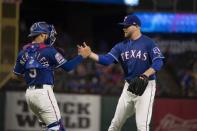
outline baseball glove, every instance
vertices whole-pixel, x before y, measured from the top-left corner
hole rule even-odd
[[[144,92],[148,84],[148,77],[145,75],[141,75],[138,77],[136,77],[129,81],[128,80],[129,85],[127,90],[131,92],[136,95],[141,96]]]

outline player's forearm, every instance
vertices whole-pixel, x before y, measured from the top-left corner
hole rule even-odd
[[[62,68],[66,71],[70,71],[74,69],[75,67],[76,69],[76,66],[80,64],[83,60],[83,57],[80,55],[79,55],[74,58],[66,62],[62,65],[61,64],[61,68]]]
[[[95,61],[96,61],[100,64],[107,66],[108,65],[113,64],[114,60],[114,58],[110,55],[109,54],[103,55],[98,55],[95,53],[91,53],[91,55],[89,57]]]
[[[97,62],[99,61],[99,57],[98,54],[97,54],[93,52],[92,52],[89,57],[91,59]]]
[[[147,76],[148,77],[154,74],[155,74],[156,71],[151,67],[150,68],[146,70],[143,74]]]
[[[154,60],[150,68],[143,73],[144,74],[149,77],[150,76],[154,74],[155,74],[155,72],[160,70],[162,68],[163,64],[163,60],[161,59],[157,59],[155,60]]]

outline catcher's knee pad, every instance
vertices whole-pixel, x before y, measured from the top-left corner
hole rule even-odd
[[[63,123],[62,125],[61,118],[60,120],[55,122],[48,125],[46,131],[66,131],[64,128]]]

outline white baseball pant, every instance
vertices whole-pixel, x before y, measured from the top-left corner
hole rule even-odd
[[[127,118],[128,118],[134,114],[135,112],[136,114],[136,118],[137,130],[140,131],[149,131],[149,126],[152,114],[153,103],[156,89],[156,84],[155,80],[150,80],[145,91],[142,96],[137,96],[134,94],[128,91],[127,92],[128,84],[129,83],[125,82],[124,88],[118,102],[115,113],[114,117],[108,130],[109,131],[121,131],[121,129]]]
[[[37,116],[40,121],[46,123],[44,124],[48,125],[55,122],[59,121],[61,117],[58,105],[53,91],[53,87],[50,85],[43,85],[43,89],[35,89],[35,87],[34,86],[30,87],[26,90],[26,94],[25,95],[27,103],[33,113]],[[59,129],[59,127],[54,127],[56,130],[56,128]]]

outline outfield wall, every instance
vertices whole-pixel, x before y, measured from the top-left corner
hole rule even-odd
[[[61,112],[64,124],[67,128],[67,131],[107,131],[109,125],[113,117],[118,100],[119,96],[107,96],[93,95],[69,94],[57,93],[56,96]],[[153,114],[151,126],[151,131],[178,131],[182,130],[187,131],[197,131],[197,99],[162,99],[156,98],[154,105]],[[24,97],[25,93],[23,92],[8,92],[4,93],[0,92],[0,101],[1,105],[0,112],[0,131],[37,131],[41,130],[41,128],[36,117],[32,114],[28,108]],[[123,131],[131,130],[136,131],[135,116],[131,117],[133,118],[128,119],[122,130]]]

